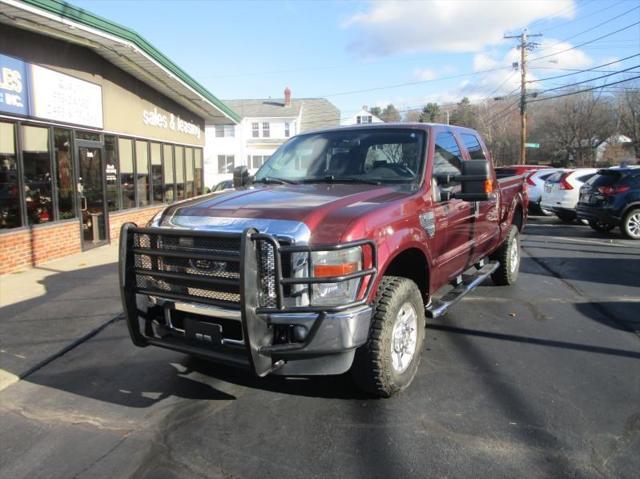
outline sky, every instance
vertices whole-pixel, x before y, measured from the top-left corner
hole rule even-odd
[[[525,27],[530,34],[543,34],[530,40],[537,43],[529,54],[531,88],[549,89],[640,65],[640,55],[587,73],[542,81],[546,78],[595,67],[640,53],[640,3],[636,0],[496,0],[398,1],[298,0],[294,1],[194,0],[73,0],[73,4],[135,30],[219,98],[282,98],[285,86],[291,87],[293,97],[326,97],[338,107],[345,118],[351,116],[364,105],[380,107],[392,102],[401,111],[417,108],[428,102],[451,103],[467,95],[472,101],[506,95],[518,90],[520,77],[511,64],[520,58],[515,39],[503,39],[504,35],[520,34]],[[598,80],[594,84],[622,79],[623,74]],[[622,29],[618,32],[596,41],[600,37]]]

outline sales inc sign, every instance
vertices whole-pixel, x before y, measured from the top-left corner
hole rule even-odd
[[[26,71],[27,65],[23,62],[17,59],[0,54],[0,112],[12,113],[22,115],[27,115],[29,110],[28,105],[28,89]]]

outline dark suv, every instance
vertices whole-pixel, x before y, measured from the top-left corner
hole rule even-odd
[[[582,186],[576,210],[578,218],[587,220],[593,229],[600,232],[609,231],[619,225],[624,235],[631,239],[640,240],[640,168],[612,168],[601,170]]]

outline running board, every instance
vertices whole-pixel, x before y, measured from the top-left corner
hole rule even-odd
[[[498,261],[486,264],[475,273],[471,275],[463,275],[463,279],[461,283],[453,289],[445,294],[442,298],[437,299],[433,299],[430,305],[426,307],[426,313],[429,318],[437,318],[445,314],[450,307],[457,303],[460,299],[473,290],[480,284],[498,268],[500,264]]]

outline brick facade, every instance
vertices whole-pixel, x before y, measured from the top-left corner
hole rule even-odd
[[[40,225],[30,228],[22,228],[12,231],[4,231],[0,233],[0,275],[35,266],[48,261],[81,252],[81,229],[78,221],[66,221],[59,223],[54,223],[47,225]],[[147,208],[143,208],[111,213],[109,217],[110,225],[110,237],[111,243],[118,240],[121,225],[126,222],[133,222],[142,226],[164,206],[155,206]]]

